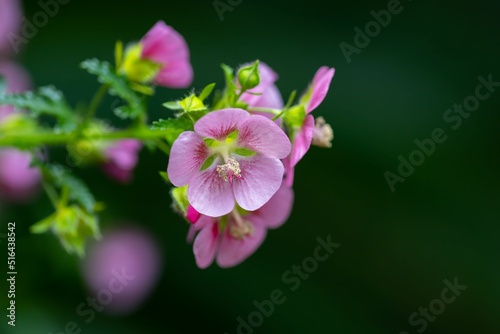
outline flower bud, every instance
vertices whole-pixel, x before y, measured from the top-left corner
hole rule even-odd
[[[238,80],[241,87],[243,91],[256,87],[260,82],[260,77],[258,68],[259,64],[258,60],[252,64],[248,66],[241,68],[238,72]]]

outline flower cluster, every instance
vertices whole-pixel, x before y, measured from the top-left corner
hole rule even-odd
[[[184,188],[185,216],[191,224],[188,240],[194,240],[194,252],[197,265],[201,268],[206,268],[215,260],[220,267],[230,267],[238,264],[253,254],[264,240],[267,229],[279,227],[287,220],[292,208],[294,168],[313,143],[328,148],[333,138],[331,127],[320,117],[315,122],[311,112],[319,106],[325,97],[334,74],[334,69],[323,67],[318,70],[307,90],[296,105],[284,105],[283,99],[275,83],[279,77],[270,67],[263,63],[244,64],[238,71],[237,78],[228,78],[230,83],[223,94],[221,107],[228,107],[210,111],[194,123],[194,131],[182,132],[172,146],[167,173],[173,185]],[[179,203],[179,191],[173,191],[174,197]]]
[[[169,88],[186,88],[193,82],[193,73],[189,49],[183,36],[160,20],[137,42],[125,45],[119,40],[115,48],[115,65],[95,59],[85,60],[80,66],[96,77],[102,85],[86,108],[72,108],[61,93],[52,86],[25,93],[30,87],[28,75],[15,64],[8,62],[0,63],[0,76],[7,82],[6,91],[0,90],[0,157],[0,192],[7,193],[10,199],[24,198],[43,180],[44,188],[53,204],[56,212],[31,227],[34,234],[51,230],[68,251],[83,255],[85,237],[100,237],[97,213],[103,208],[83,182],[75,176],[74,169],[96,164],[113,179],[123,183],[130,182],[141,148],[146,145],[151,152],[157,149],[169,155],[167,170],[160,173],[173,187],[171,193],[175,209],[190,223],[188,241],[192,242],[196,263],[201,269],[209,266],[215,261],[221,267],[232,267],[247,259],[263,242],[268,230],[280,227],[288,218],[292,210],[294,198],[293,185],[295,167],[312,145],[330,148],[334,132],[322,117],[315,118],[312,113],[322,102],[327,95],[335,70],[328,67],[320,67],[309,85],[297,100],[294,91],[285,102],[276,83],[279,77],[272,68],[260,61],[245,63],[235,70],[222,64],[226,86],[215,93],[212,102],[207,102],[216,84],[209,84],[200,91],[193,90],[181,99],[164,103],[166,117],[148,124],[147,103],[158,86]],[[96,117],[102,97],[107,93],[118,98],[121,104],[113,110],[114,114],[129,124],[125,129],[118,129]],[[15,0],[0,2],[0,20],[0,37],[4,37],[8,31],[19,28],[19,9]],[[52,162],[48,149],[55,145],[66,147],[68,155],[64,164]],[[45,124],[41,116],[53,117],[53,123]],[[0,39],[0,47],[5,48],[4,40]]]

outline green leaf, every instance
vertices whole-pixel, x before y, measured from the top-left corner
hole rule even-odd
[[[188,185],[181,187],[174,187],[171,192],[171,195],[173,200],[174,208],[178,210],[177,211],[183,215],[187,214],[186,213],[187,207],[189,206],[189,202],[187,198],[187,195]]]
[[[181,110],[182,108],[177,101],[171,101],[163,104],[164,107],[171,110]]]
[[[210,83],[212,84],[207,85],[202,91],[199,96],[199,99],[203,101],[210,95],[215,87],[216,84],[214,83]]]
[[[72,175],[68,169],[60,165],[51,165],[44,169],[57,187],[60,188],[66,187],[69,192],[69,199],[77,203],[86,209],[86,212],[93,213],[96,205],[96,202],[94,197],[88,188],[83,181]]]
[[[186,112],[199,111],[206,110],[207,108],[204,104],[202,100],[193,94],[191,94],[191,95],[178,102],[178,105]]]
[[[181,133],[188,130],[192,130],[192,123],[188,119],[182,118],[171,118],[169,119],[159,119],[158,121],[154,121],[151,129],[156,130],[165,131],[165,137],[170,146]]]
[[[15,94],[10,94],[0,93],[0,105],[8,105],[13,106],[19,109],[28,110],[32,116],[37,117],[41,115],[47,115],[56,118],[59,127],[70,127],[76,124],[76,115],[66,101],[62,93],[52,86],[40,87],[37,91],[31,92],[32,91]]]
[[[30,227],[30,232],[35,234],[39,234],[47,232],[51,227],[53,223],[55,218],[55,214],[53,214],[48,217],[41,220]]]
[[[170,180],[167,173],[162,171],[160,171],[159,174],[166,182],[170,183]]]
[[[246,157],[255,155],[257,153],[251,150],[246,148],[238,148],[233,151],[233,152],[238,155]]]
[[[215,160],[216,156],[214,155],[213,155],[208,158],[207,158],[200,169],[200,171],[203,171],[207,169],[212,165]]]
[[[141,96],[136,93],[129,85],[128,81],[123,77],[117,74],[116,72],[108,62],[98,60],[94,58],[82,62],[81,67],[90,73],[95,75],[98,77],[98,81],[102,83],[110,86],[110,94],[118,96],[127,102],[128,107],[122,107],[115,109],[115,114],[119,117],[123,119],[129,118],[133,120],[145,112]]]

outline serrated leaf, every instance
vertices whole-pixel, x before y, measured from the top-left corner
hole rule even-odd
[[[128,118],[133,119],[144,113],[144,109],[141,98],[129,85],[126,79],[116,73],[116,72],[108,62],[98,60],[94,58],[82,62],[81,67],[90,73],[96,75],[101,83],[106,84],[110,86],[110,94],[118,96],[128,103],[128,107],[122,107],[115,109],[115,114],[119,117],[124,119]]]
[[[72,175],[68,169],[62,166],[58,165],[49,165],[46,169],[55,185],[59,188],[66,187],[69,192],[69,199],[77,203],[83,207],[87,212],[92,213],[94,212],[96,206],[96,202],[94,197],[83,181]]]
[[[190,121],[183,118],[172,118],[170,119],[161,119],[157,121],[153,122],[152,129],[157,130],[164,131],[167,142],[171,145],[180,134],[185,131],[192,130],[192,124]]]
[[[214,83],[210,83],[212,84],[207,85],[202,91],[199,96],[199,99],[203,101],[210,95],[215,87],[216,84]]]
[[[41,115],[47,115],[56,118],[59,127],[67,127],[76,124],[76,118],[74,113],[61,92],[52,86],[47,86],[37,89],[39,90],[13,94],[8,94],[0,92],[0,105],[9,105],[22,110],[28,110],[32,116],[37,117]]]
[[[202,100],[197,97],[193,94],[178,102],[178,105],[186,112],[200,111],[205,110],[207,109]]]

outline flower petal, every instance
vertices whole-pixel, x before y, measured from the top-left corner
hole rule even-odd
[[[239,128],[242,123],[250,117],[250,114],[244,110],[236,108],[229,108],[211,112],[209,113],[197,121],[194,127],[196,133],[204,137],[208,137],[216,139],[224,139],[229,134]]]
[[[311,144],[314,131],[314,119],[312,115],[308,115],[304,121],[299,133],[295,135],[295,137],[292,146],[292,150],[290,160],[290,167],[294,167],[302,158],[306,154],[309,149]]]
[[[280,159],[285,157],[291,152],[291,145],[290,141],[282,129],[276,124],[267,118],[259,115],[253,115],[241,125],[239,129],[238,142],[238,146],[247,148],[254,151],[269,157]]]
[[[231,236],[227,227],[221,241],[216,260],[218,265],[223,268],[233,267],[246,259],[258,249],[265,239],[267,233],[266,229],[262,224],[254,223],[254,230],[252,234],[247,236],[242,239],[237,239]]]
[[[284,106],[283,98],[277,86],[276,85],[272,85],[265,90],[260,96],[254,96],[258,98],[253,100],[249,105],[251,107],[258,107],[276,109],[282,109]],[[265,114],[268,115],[270,114]]]
[[[173,184],[178,187],[188,184],[191,179],[200,169],[204,162],[208,157],[209,153],[208,149],[203,140],[195,133],[191,131],[186,131],[179,136],[172,145],[167,171],[168,176]]]
[[[162,21],[158,21],[155,25],[141,40],[142,50],[142,57],[160,64],[165,65],[155,79],[156,83],[165,87],[180,88],[185,88],[191,84],[193,77],[193,72],[191,64],[189,60],[190,56],[188,47],[183,37],[171,27],[167,25]]]
[[[183,61],[175,61],[167,64],[157,75],[154,80],[159,85],[164,87],[179,88],[183,88],[188,87],[191,83],[193,79],[193,71],[192,67],[189,62]]]
[[[199,213],[212,217],[219,217],[228,213],[234,208],[235,200],[229,182],[223,180],[218,174],[216,170],[216,165],[213,165],[212,167],[202,172],[197,173],[189,182],[188,191],[188,199],[190,203]]]
[[[239,159],[242,177],[233,179],[233,190],[237,203],[245,210],[253,211],[262,207],[276,192],[280,188],[282,181],[284,169],[282,162],[278,159],[265,157],[260,155],[256,155],[249,158]]]
[[[294,196],[294,191],[283,182],[282,186],[280,188],[270,200],[259,209],[257,211],[251,212],[244,218],[246,219],[270,228],[279,228],[289,217],[293,206]]]
[[[21,36],[17,36],[18,41],[14,43],[10,41],[9,37],[12,33],[15,37],[21,27],[22,15],[20,1],[16,0],[2,0],[0,3],[0,53],[5,56],[9,54],[17,53],[20,51],[18,47],[25,44],[26,39]]]
[[[308,114],[320,105],[326,96],[328,92],[330,84],[335,72],[335,68],[329,68],[323,65],[316,73],[313,79],[312,86],[312,93],[306,110]]]
[[[293,186],[294,178],[294,167],[291,167],[290,162],[290,156],[286,157],[288,158],[282,159],[283,164],[285,169],[284,182],[288,187],[292,187]]]
[[[216,221],[214,223],[207,225],[200,231],[195,240],[193,246],[193,250],[197,266],[201,269],[207,268],[214,260],[218,245],[219,236],[218,225]]]
[[[190,226],[187,237],[187,242],[191,243],[194,240],[196,233],[202,229],[209,224],[211,224],[215,222],[215,218],[202,215],[201,216],[197,222],[190,225]]]

